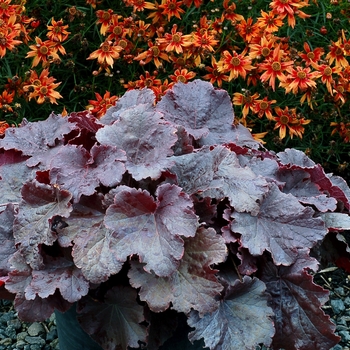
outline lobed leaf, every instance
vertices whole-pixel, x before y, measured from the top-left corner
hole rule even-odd
[[[190,341],[198,340],[204,338],[205,345],[212,350],[253,349],[259,344],[270,345],[274,334],[274,327],[271,318],[274,315],[272,309],[267,305],[268,301],[268,296],[265,290],[265,284],[257,278],[252,278],[244,276],[242,282],[236,280],[226,291],[224,298],[220,303],[219,308],[211,314],[207,314],[201,317],[197,311],[192,311],[188,319],[188,325],[196,329],[189,334]]]
[[[117,260],[124,262],[129,255],[137,254],[142,262],[146,262],[145,271],[154,271],[157,276],[169,276],[177,269],[184,252],[182,236],[187,237],[194,236],[199,223],[193,209],[193,205],[188,195],[183,192],[179,186],[165,184],[158,187],[156,193],[157,201],[146,191],[137,190],[126,186],[120,186],[114,200],[114,204],[107,209],[105,219],[105,226],[112,231],[113,239],[110,244]]]

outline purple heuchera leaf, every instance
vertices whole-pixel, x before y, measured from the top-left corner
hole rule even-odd
[[[286,149],[282,152],[277,153],[277,156],[281,164],[286,165],[292,166],[295,165],[302,168],[312,168],[316,165],[304,152],[294,149]]]
[[[237,279],[233,285],[228,287],[218,309],[216,311],[201,318],[197,311],[192,311],[188,319],[188,325],[196,329],[189,334],[190,341],[198,340],[204,338],[205,345],[211,350],[230,349],[244,349],[249,350],[254,349],[259,344],[270,345],[274,334],[274,327],[271,318],[274,315],[272,309],[267,305],[268,301],[268,297],[264,283],[258,279],[244,276],[242,282]]]
[[[271,262],[265,261],[261,266],[262,275],[261,278],[266,284],[267,290],[273,297],[268,304],[274,309],[275,316],[274,320],[276,331],[273,341],[273,347],[277,349],[282,348],[288,350],[300,349],[307,350],[313,350],[315,349],[326,350],[337,344],[340,338],[334,334],[335,326],[330,320],[329,316],[325,315],[321,307],[328,299],[328,292],[321,287],[313,283],[313,278],[306,270],[311,269],[317,271],[317,261],[309,256],[307,250],[300,250],[298,259],[290,266],[276,266]]]
[[[140,261],[146,263],[145,271],[153,271],[159,276],[169,276],[177,269],[184,252],[183,239],[179,236],[190,237],[195,235],[198,225],[198,220],[193,210],[193,204],[190,198],[179,187],[174,185],[165,184],[158,187],[156,193],[157,201],[146,191],[137,190],[126,186],[120,186],[119,191],[115,196],[114,203],[106,210],[105,223],[106,227],[113,231],[113,239],[110,244],[118,261],[125,261],[128,255],[138,254]]]
[[[72,196],[67,190],[62,190],[58,187],[43,184],[34,180],[24,184],[22,188],[22,195],[23,199],[20,203],[18,213],[15,218],[13,227],[15,240],[21,252],[25,257],[27,263],[34,268],[39,268],[42,264],[42,257],[39,252],[39,244],[52,245],[56,239],[56,235],[51,229],[51,223],[54,216],[58,215],[64,217],[68,217],[72,209],[70,202]]]
[[[161,175],[162,171],[171,165],[171,163],[168,157],[173,154],[171,148],[175,143],[177,139],[176,134],[176,130],[170,123],[163,121],[161,113],[147,111],[146,105],[138,105],[123,112],[120,116],[119,120],[110,126],[106,126],[98,131],[96,135],[97,140],[103,145],[115,146],[120,149],[125,151],[127,159],[125,164],[126,168],[132,175],[135,180],[140,180],[149,177],[152,179],[158,179]]]
[[[32,158],[26,163],[30,166],[34,166],[48,157],[49,150],[55,147],[58,142],[63,140],[65,135],[72,131],[75,127],[74,124],[69,123],[67,119],[53,113],[44,121],[34,122],[30,122],[24,126],[19,128],[8,128],[5,132],[5,137],[0,140],[0,148],[4,148],[6,151],[12,149],[21,151],[23,155],[32,156]]]
[[[249,168],[240,166],[239,161],[235,153],[222,146],[218,146],[212,149],[205,147],[201,149],[197,152],[172,158],[176,164],[170,170],[177,175],[178,183],[187,193],[192,194],[198,193],[204,197],[209,197],[221,200],[227,197],[230,201],[230,203],[236,210],[241,212],[246,211],[255,214],[259,211],[259,203],[268,190],[268,184],[263,177],[255,175]]]
[[[115,350],[116,348],[125,349],[129,347],[139,348],[139,341],[145,342],[147,333],[146,327],[140,324],[144,321],[143,307],[137,304],[136,300],[137,296],[137,291],[129,287],[123,287],[114,287],[107,292],[104,299],[104,304],[87,298],[80,301],[77,308],[78,316],[78,320],[85,331],[106,350]]]
[[[51,163],[50,180],[52,184],[57,184],[61,187],[69,190],[72,194],[75,202],[79,202],[81,195],[91,195],[95,192],[95,188],[102,184],[106,186],[114,186],[119,183],[125,170],[125,165],[121,162],[126,159],[124,152],[116,149],[116,147],[108,146],[93,146],[90,153],[81,146],[67,145],[62,147],[58,153],[54,156]]]
[[[141,288],[139,295],[141,300],[146,301],[151,310],[157,312],[166,310],[172,302],[172,308],[179,312],[189,313],[192,309],[197,310],[201,316],[214,311],[219,307],[219,302],[215,299],[222,290],[222,286],[217,280],[215,276],[216,270],[211,269],[210,265],[220,263],[226,260],[227,252],[227,248],[221,236],[216,234],[214,229],[199,228],[195,237],[185,238],[185,252],[179,268],[171,276],[162,278],[145,272],[141,263],[132,262],[132,267],[128,275],[132,286],[136,288]]]
[[[309,207],[302,206],[296,198],[291,195],[287,195],[281,192],[275,184],[271,184],[271,189],[262,202],[257,216],[253,216],[248,213],[233,212],[231,216],[234,220],[231,224],[231,230],[242,235],[241,240],[242,246],[248,248],[252,255],[262,255],[265,249],[270,252],[276,265],[290,265],[297,259],[298,255],[297,248],[310,248],[314,246],[316,242],[322,240],[328,231],[325,227],[324,223],[321,218],[314,217],[314,210]]]

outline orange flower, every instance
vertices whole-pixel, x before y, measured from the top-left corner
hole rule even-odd
[[[344,143],[349,143],[350,141],[350,123],[346,123],[342,122],[339,123],[335,122],[331,122],[330,125],[336,127],[332,130],[331,135],[334,135],[335,133],[339,133],[339,134],[343,139]]]
[[[186,69],[178,69],[174,71],[174,75],[171,75],[169,76],[172,81],[176,83],[177,82],[187,83],[187,81],[194,78],[196,74],[195,72],[190,72]]]
[[[271,57],[273,53],[273,49],[275,44],[275,37],[273,36],[269,39],[266,38],[266,36],[262,36],[260,40],[260,44],[253,44],[249,45],[249,49],[250,49],[249,55],[252,59],[257,58],[266,58],[264,59]]]
[[[52,17],[51,24],[53,25],[48,25],[47,27],[48,31],[47,36],[51,41],[56,42],[61,42],[65,41],[70,33],[66,29],[70,26],[66,25],[63,25],[63,21],[62,19],[56,22]]]
[[[150,41],[148,41],[148,43],[149,49],[141,53],[134,58],[134,60],[141,61],[139,62],[143,61],[143,64],[147,64],[153,60],[157,68],[161,67],[163,65],[161,61],[160,62],[161,59],[167,61],[169,61],[169,57],[166,53],[161,51],[162,46],[160,45],[155,45]]]
[[[275,79],[278,78],[281,82],[285,82],[287,78],[284,73],[284,71],[290,71],[291,67],[294,62],[290,61],[282,60],[283,56],[284,56],[284,52],[280,50],[280,44],[274,49],[272,57],[268,58],[262,63],[258,64],[259,70],[262,71],[266,71],[261,75],[260,80],[263,82],[269,81],[269,85],[275,92]]]
[[[219,41],[214,38],[214,35],[209,34],[207,30],[201,30],[194,33],[190,36],[192,45],[196,48],[200,48],[201,52],[206,52],[206,53],[214,51],[214,47],[218,44]]]
[[[192,5],[193,2],[195,6],[197,8],[198,8],[202,5],[203,1],[204,0],[184,0],[183,3],[186,7],[190,8]]]
[[[59,57],[57,53],[53,50],[52,45],[51,47],[52,43],[49,39],[43,42],[39,37],[35,37],[36,45],[30,45],[29,47],[32,51],[28,51],[26,58],[33,57],[32,67],[33,67],[37,66],[42,60],[42,66],[45,67],[49,65],[50,64],[49,60],[55,59],[59,59]]]
[[[117,40],[124,38],[127,34],[131,35],[131,30],[125,28],[123,22],[119,22],[119,18],[121,18],[122,17],[116,14],[113,14],[109,25],[106,31],[107,34],[110,33],[108,37],[107,38],[108,41]]]
[[[15,31],[11,31],[4,30],[0,31],[0,57],[3,58],[6,54],[6,50],[12,50],[18,45],[22,44],[22,41],[13,39],[19,34]]]
[[[113,46],[111,41],[106,41],[101,44],[99,49],[92,52],[86,60],[97,59],[98,63],[101,65],[107,64],[109,66],[113,68],[114,60],[119,58],[119,53],[122,49],[122,47],[118,46]]]
[[[151,8],[149,8],[147,9],[154,10],[147,18],[153,18],[152,21],[153,24],[157,23],[162,21],[164,17],[163,14],[163,9],[162,9],[157,1],[155,1],[155,4],[151,4],[154,6]]]
[[[1,0],[0,13],[0,18],[5,19],[17,14],[17,11],[20,6],[21,5],[15,5],[11,4],[12,0]]]
[[[253,112],[256,101],[259,96],[258,92],[253,94],[251,96],[248,90],[244,95],[240,93],[234,93],[233,100],[232,100],[234,105],[238,105],[243,106],[242,114],[245,119],[248,114],[250,109]]]
[[[258,36],[259,30],[260,30],[257,24],[253,24],[253,20],[250,16],[247,20],[247,21],[243,18],[240,23],[236,25],[236,28],[239,34],[243,39],[245,42],[250,43],[252,39],[253,38],[257,36]]]
[[[222,82],[224,81],[228,81],[228,76],[218,71],[218,65],[216,60],[214,56],[212,56],[211,59],[211,66],[213,67],[206,66],[205,68],[209,73],[203,76],[202,78],[208,80],[210,80],[210,83],[212,84],[216,83],[220,88],[222,86]]]
[[[104,115],[105,115],[107,110],[111,107],[115,105],[118,98],[117,96],[110,96],[110,92],[106,91],[103,97],[98,93],[96,91],[95,94],[96,100],[90,100],[88,101],[90,105],[86,107],[95,117],[99,119],[100,118]]]
[[[4,90],[0,96],[0,109],[3,109],[7,111],[12,112],[13,111],[11,107],[9,106],[13,101],[14,96],[15,92],[8,93],[8,91]]]
[[[291,138],[295,135],[301,138],[304,131],[303,125],[309,124],[312,120],[306,120],[303,118],[298,118],[296,114],[296,108],[289,110],[287,106],[283,111],[280,107],[275,107],[275,112],[277,113],[277,117],[274,117],[276,124],[273,130],[279,129],[279,135],[280,139],[285,138],[287,129]]]
[[[110,23],[112,17],[113,11],[114,10],[109,9],[107,10],[97,10],[96,12],[96,16],[98,19],[96,22],[96,24],[101,24],[100,33],[103,35],[105,35]]]
[[[224,0],[223,3],[224,10],[223,14],[225,18],[225,19],[229,20],[234,24],[244,19],[245,18],[241,15],[235,13],[236,9],[236,4],[233,2],[230,6],[229,4],[230,0]]]
[[[30,71],[31,73],[29,80],[24,87],[24,91],[29,92],[28,99],[30,100],[33,98],[35,98],[38,104],[43,104],[41,103],[48,102],[57,104],[56,98],[57,99],[62,97],[59,92],[54,90],[62,83],[53,83],[57,80],[52,77],[48,77],[49,71],[46,67],[41,73],[39,77],[36,71]]]
[[[345,55],[349,56],[350,54],[350,39],[347,40],[345,36],[345,33],[343,29],[342,30],[342,36],[343,42],[341,46],[344,51]]]
[[[335,102],[336,102],[340,101],[341,105],[345,104],[346,100],[347,102],[346,92],[349,88],[349,82],[347,81],[342,81],[344,80],[340,81],[336,84],[334,90],[333,88],[333,93],[335,93],[335,94],[333,98]]]
[[[304,60],[306,66],[310,66],[311,65],[315,68],[320,60],[322,55],[324,54],[324,49],[319,47],[312,50],[307,42],[304,42],[304,45],[303,45],[305,53],[299,52],[298,51],[298,55]]]
[[[332,96],[333,94],[333,87],[335,83],[335,82],[332,75],[335,74],[339,74],[341,70],[341,67],[330,67],[329,65],[323,64],[317,66],[318,71],[319,71],[322,83],[326,85],[328,91]]]
[[[154,8],[154,4],[150,3],[151,2],[147,2],[144,0],[131,0],[131,3],[133,7],[133,12],[142,11],[144,11],[146,9],[152,9]]]
[[[290,73],[287,77],[286,81],[279,83],[281,87],[285,88],[287,94],[291,91],[295,94],[297,94],[298,90],[303,91],[309,88],[316,88],[316,84],[315,79],[321,76],[319,72],[311,72],[311,69],[308,67],[304,68],[298,65],[296,68],[297,69],[291,68]]]
[[[269,100],[267,99],[269,98],[265,97],[261,100],[256,100],[253,108],[253,112],[258,115],[259,118],[262,118],[264,114],[268,120],[273,120],[271,105],[277,102],[276,100]]]
[[[300,103],[303,104],[306,100],[309,106],[313,111],[314,107],[314,103],[316,106],[317,104],[315,101],[315,93],[316,89],[312,88],[308,88],[305,93],[304,93],[300,99]]]
[[[283,25],[283,21],[281,20],[280,16],[275,13],[271,12],[273,11],[267,13],[262,10],[261,11],[261,16],[263,17],[258,17],[257,22],[258,27],[268,33],[272,33],[278,31],[281,26]]]
[[[8,123],[4,121],[0,121],[0,135],[3,135],[4,134],[6,129],[10,127]]]
[[[101,1],[93,0],[85,0],[86,2],[86,4],[90,4],[92,7],[93,8],[95,9],[97,4],[103,3],[102,2],[102,0]]]
[[[144,88],[151,88],[155,86],[159,86],[162,84],[160,79],[156,79],[156,75],[151,75],[147,70],[145,73],[145,77],[144,75],[140,75],[140,79],[137,81],[136,82],[136,86],[141,89]]]
[[[233,51],[232,55],[226,50],[225,50],[222,57],[218,63],[218,72],[230,73],[229,77],[229,81],[238,78],[239,75],[245,80],[247,72],[252,70],[254,68],[251,64],[251,59],[245,55],[246,51],[244,51],[240,54],[234,51]]]
[[[170,21],[171,17],[175,16],[176,17],[179,19],[181,19],[181,13],[185,13],[185,11],[179,7],[182,5],[182,1],[170,0],[165,0],[165,4],[162,0],[162,4],[158,6],[160,7],[159,8],[163,10],[162,13],[162,14],[167,16],[168,17],[168,21]]]
[[[166,45],[165,49],[168,53],[170,51],[174,51],[178,54],[182,53],[183,51],[183,47],[185,47],[191,45],[190,39],[190,35],[186,35],[186,36],[182,35],[182,32],[177,32],[177,26],[178,25],[174,24],[170,35],[169,33],[165,33],[163,38],[157,38],[157,43]]]
[[[346,68],[349,64],[347,60],[344,56],[345,53],[343,48],[342,47],[342,42],[340,38],[337,42],[332,42],[332,45],[330,46],[330,50],[326,56],[326,60],[328,58],[330,66],[335,60],[335,66]]]
[[[287,15],[288,19],[288,25],[294,28],[296,23],[294,15],[297,14],[299,17],[304,19],[310,17],[310,15],[308,15],[300,10],[300,8],[307,6],[309,6],[308,1],[309,0],[303,1],[305,2],[298,0],[273,0],[269,5],[272,10],[272,12],[278,15],[280,15],[281,19],[285,18]]]

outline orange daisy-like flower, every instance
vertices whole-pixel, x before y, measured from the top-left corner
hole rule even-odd
[[[97,5],[98,4],[102,3],[102,0],[101,1],[93,0],[85,0],[86,2],[86,4],[90,4],[92,8],[93,8],[95,9]]]
[[[8,91],[4,90],[0,96],[0,109],[4,107],[6,105],[8,105],[12,103],[14,98],[15,93],[14,91],[10,93]],[[11,109],[12,111],[12,108]]]
[[[343,48],[345,55],[349,56],[350,54],[350,39],[346,39],[344,30],[342,28],[342,38],[343,42],[341,46]]]
[[[326,58],[329,62],[330,66],[335,60],[335,66],[346,68],[349,64],[349,63],[345,57],[345,52],[342,46],[342,42],[340,38],[337,42],[332,42],[332,45],[330,46],[330,50],[326,56]]]
[[[342,122],[338,123],[339,122],[332,122],[331,121],[330,126],[336,127],[332,130],[331,135],[334,135],[335,133],[339,133],[340,137],[342,138],[344,143],[349,143],[350,141],[350,123],[346,123]]]
[[[24,91],[29,92],[28,99],[31,100],[32,98],[36,99],[37,103],[41,104],[45,102],[49,102],[53,104],[57,104],[56,99],[62,98],[59,92],[54,90],[62,83],[54,83],[56,79],[48,76],[49,72],[48,67],[41,72],[40,76],[38,76],[36,71],[30,71],[31,73],[28,81],[24,87]]]
[[[152,75],[147,71],[146,70],[145,75],[140,75],[140,79],[137,81],[136,82],[136,86],[141,89],[144,88],[151,88],[155,86],[159,86],[162,84],[161,80],[156,78],[156,75]]]
[[[206,80],[209,80],[211,84],[212,84],[216,83],[220,88],[222,86],[222,82],[224,81],[228,81],[228,76],[218,71],[218,65],[216,60],[214,56],[212,56],[211,59],[211,67],[207,66],[205,68],[209,73],[203,76],[202,78]]]
[[[1,58],[5,56],[6,54],[6,50],[12,50],[18,45],[22,44],[22,41],[13,39],[19,34],[15,31],[11,31],[3,30],[5,31],[0,31],[0,56]]]
[[[311,72],[311,69],[308,67],[304,68],[298,65],[296,68],[297,69],[291,68],[290,75],[288,75],[286,81],[279,83],[281,87],[285,88],[287,94],[292,91],[294,94],[298,94],[298,90],[303,91],[307,90],[309,88],[316,88],[316,84],[315,80],[320,77],[320,73],[316,71],[317,72]]]
[[[320,62],[321,57],[324,53],[324,49],[319,47],[318,47],[313,50],[312,50],[307,42],[304,42],[303,46],[305,53],[301,52],[298,52],[298,55],[302,58],[305,63],[306,67],[312,65],[314,68],[317,67],[319,60]]]
[[[96,16],[98,19],[96,22],[97,24],[101,24],[100,33],[103,35],[105,35],[108,28],[110,24],[111,18],[112,20],[113,10],[109,9],[107,10],[97,10],[96,12]]]
[[[274,117],[276,124],[273,130],[279,129],[279,135],[280,139],[286,138],[287,129],[291,138],[295,135],[301,138],[304,132],[304,125],[310,124],[311,120],[306,120],[303,118],[299,118],[296,114],[296,108],[289,110],[287,106],[283,111],[280,107],[275,107],[274,109],[278,117]]]
[[[149,49],[137,55],[137,56],[133,59],[141,62],[142,60],[143,64],[145,64],[150,63],[153,59],[153,61],[157,68],[161,67],[163,65],[161,61],[162,60],[169,61],[169,55],[162,51],[164,47],[164,45],[154,45],[149,39],[148,43]]]
[[[214,51],[214,47],[218,44],[219,41],[215,39],[214,35],[209,34],[207,30],[201,30],[192,34],[191,39],[190,39],[192,44],[195,48],[199,48],[202,52],[212,52]]]
[[[323,64],[317,66],[318,71],[319,71],[322,83],[326,85],[328,91],[332,96],[333,94],[333,87],[335,83],[334,79],[333,78],[333,74],[339,74],[341,70],[341,67],[330,67],[329,65]]]
[[[273,54],[273,50],[275,46],[275,38],[273,35],[269,40],[266,36],[262,36],[258,45],[258,43],[249,45],[249,55],[252,59],[257,58],[263,58],[265,59],[272,56]]]
[[[264,32],[271,33],[278,31],[279,29],[283,24],[283,22],[279,15],[277,15],[271,11],[267,13],[262,10],[261,11],[261,17],[257,17],[257,26],[262,30],[264,30]]]
[[[172,81],[176,83],[177,82],[187,83],[189,81],[187,80],[193,79],[196,75],[196,73],[190,71],[190,72],[186,69],[178,69],[174,71],[174,74],[169,76]]]
[[[157,38],[157,43],[166,45],[165,49],[168,53],[170,51],[174,51],[178,54],[182,53],[184,47],[192,45],[191,44],[190,39],[190,35],[183,36],[182,32],[177,32],[177,26],[175,23],[171,31],[171,35],[170,33],[165,33],[163,38]]]
[[[4,18],[3,19],[11,17],[13,15],[17,14],[18,9],[20,5],[17,5],[11,4],[12,0],[1,0],[0,13],[0,18]]]
[[[197,8],[198,8],[202,5],[203,1],[204,0],[184,0],[183,3],[186,7],[190,8],[192,5],[193,2],[195,6]]]
[[[108,41],[117,40],[124,38],[127,34],[131,35],[131,30],[125,28],[123,21],[118,20],[122,17],[116,14],[113,14],[109,25],[106,31],[106,34],[109,34],[107,38]]]
[[[229,81],[238,78],[239,75],[244,79],[246,78],[247,72],[251,71],[254,67],[251,64],[251,59],[245,55],[246,50],[239,54],[234,51],[231,55],[228,50],[224,50],[222,57],[218,63],[218,72],[229,73]]]
[[[345,104],[347,100],[346,91],[349,91],[349,83],[350,82],[341,80],[335,86],[333,90],[334,95],[333,100],[336,102],[340,102],[341,105]]]
[[[243,106],[242,114],[245,119],[249,112],[249,110],[254,111],[254,107],[256,103],[256,101],[259,97],[259,93],[253,93],[255,94],[251,95],[247,92],[248,93],[243,94],[236,92],[233,97],[233,104],[236,105]]]
[[[162,13],[162,14],[167,16],[168,17],[168,21],[170,21],[171,17],[175,16],[176,17],[179,19],[181,19],[181,13],[185,13],[185,12],[180,6],[182,5],[182,1],[170,0],[165,0],[165,3],[163,0],[161,5],[159,5],[159,8],[163,10]]]
[[[122,49],[122,47],[118,46],[113,46],[111,41],[106,41],[101,44],[99,49],[92,52],[86,60],[97,59],[98,63],[101,65],[107,64],[109,66],[113,68],[114,60],[119,58],[119,53]]]
[[[281,19],[285,18],[287,15],[288,19],[288,25],[294,28],[296,23],[295,18],[295,13],[299,17],[304,19],[310,17],[310,15],[308,15],[300,10],[302,8],[306,6],[309,6],[308,1],[309,0],[304,1],[296,0],[273,0],[269,5],[272,10],[272,12],[278,15],[280,15]]]
[[[239,34],[243,39],[245,42],[250,43],[253,38],[257,36],[260,30],[258,25],[257,24],[253,24],[253,20],[250,16],[247,20],[247,21],[243,18],[240,23],[236,25],[236,28]]]
[[[90,100],[88,101],[90,105],[87,106],[87,109],[98,119],[105,115],[107,110],[111,107],[115,105],[118,98],[117,96],[110,96],[110,92],[106,91],[103,97],[100,94],[96,92],[95,93],[96,100]]]
[[[265,97],[261,100],[256,100],[254,105],[253,107],[253,111],[255,115],[256,113],[258,117],[261,118],[265,115],[267,119],[272,120],[274,120],[272,114],[272,110],[271,105],[277,102],[276,100],[269,100],[267,99],[269,98]]]
[[[236,13],[236,5],[233,1],[233,3],[229,5],[230,0],[224,0],[223,3],[224,10],[223,14],[225,18],[226,19],[231,21],[233,23],[231,24],[236,24],[236,22],[238,22],[244,19],[244,17],[243,16]]]
[[[8,123],[4,121],[0,121],[0,135],[3,135],[4,134],[6,129],[10,127]]]
[[[258,65],[260,71],[266,71],[260,76],[260,80],[263,82],[269,81],[269,85],[275,92],[275,81],[277,77],[281,82],[285,82],[287,78],[284,72],[286,71],[290,71],[292,66],[295,62],[291,61],[282,60],[284,54],[280,49],[280,44],[274,48],[272,57],[268,58],[263,62]]]
[[[53,25],[48,25],[47,27],[48,31],[47,36],[51,41],[57,42],[61,42],[65,41],[68,37],[70,33],[66,29],[70,26],[62,24],[64,23],[62,19],[56,22],[52,17],[51,24]]]
[[[160,5],[156,0],[154,4],[152,4],[154,8],[149,8],[150,10],[154,10],[146,17],[148,18],[152,18],[152,22],[153,24],[164,21],[163,10],[164,9],[160,8]]]
[[[58,55],[52,47],[52,43],[49,39],[43,42],[39,37],[35,37],[36,45],[30,45],[29,47],[32,51],[28,51],[26,58],[33,57],[32,67],[33,67],[37,66],[42,60],[42,66],[45,67],[51,63],[49,62],[55,59],[59,59]]]

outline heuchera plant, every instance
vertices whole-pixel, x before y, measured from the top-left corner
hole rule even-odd
[[[233,123],[234,116],[231,101],[226,91],[213,88],[211,84],[199,80],[186,84],[178,83],[156,105],[153,92],[149,89],[128,91],[99,121],[86,112],[71,113],[68,117],[51,114],[47,120],[31,123],[23,122],[21,127],[8,129],[4,138],[0,140],[0,195],[1,279],[7,291],[15,296],[14,304],[20,318],[26,321],[39,321],[48,318],[55,309],[64,312],[75,303],[81,325],[104,349],[137,348],[158,349],[171,337],[179,322],[186,320],[186,337],[189,346],[194,343],[210,349],[253,349],[260,344],[277,349],[329,349],[339,341],[334,325],[320,307],[328,300],[328,292],[312,281],[322,259],[326,263],[340,256],[337,245],[343,245],[344,257],[349,250],[340,232],[350,228],[350,189],[342,178],[327,173],[300,151],[289,149],[276,154],[263,148],[244,127]]]

